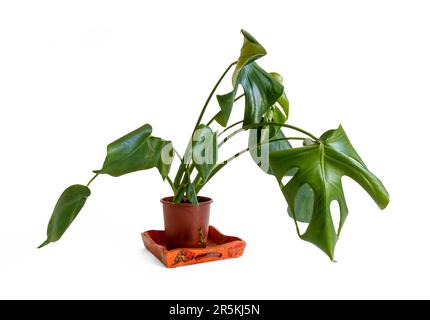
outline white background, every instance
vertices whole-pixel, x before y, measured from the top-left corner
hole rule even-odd
[[[430,298],[429,286],[430,250],[428,192],[430,79],[429,4],[424,1],[217,1],[1,1],[0,6],[0,182],[0,298],[226,298]],[[260,60],[262,67],[284,74],[286,91],[291,103],[290,123],[303,127],[318,135],[342,123],[352,142],[368,166],[385,184],[391,195],[391,204],[381,213],[366,193],[355,183],[345,179],[345,190],[350,212],[336,251],[337,263],[333,263],[314,246],[297,238],[292,220],[286,214],[286,205],[274,179],[261,173],[247,154],[231,164],[201,193],[214,198],[211,222],[225,233],[240,236],[248,242],[242,258],[173,269],[165,268],[143,248],[139,232],[164,227],[159,198],[170,194],[155,170],[137,173],[118,178],[102,176],[92,184],[92,194],[83,210],[61,241],[39,250],[35,249],[45,238],[46,225],[58,196],[68,185],[87,182],[93,169],[100,169],[108,143],[145,123],[153,124],[155,135],[172,140],[182,151],[206,96],[226,66],[237,58],[242,41],[241,28],[248,29],[265,47],[269,54]],[[221,156],[226,157],[245,147],[246,138],[242,137],[231,142]],[[225,93],[231,86],[227,79],[218,93]],[[218,110],[214,102],[209,109],[208,117]],[[235,114],[238,118],[243,110],[237,106]]]

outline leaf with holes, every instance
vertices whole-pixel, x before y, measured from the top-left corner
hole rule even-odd
[[[348,176],[360,184],[367,192],[381,209],[385,208],[389,201],[389,194],[379,179],[369,171],[351,144],[341,125],[338,129],[328,131],[321,136],[320,143],[281,151],[275,151],[270,154],[270,165],[279,182],[292,169],[299,169],[292,178],[282,189],[290,209],[297,223],[297,217],[295,217],[296,205],[300,189],[304,185],[308,184],[313,189],[313,208],[308,227],[304,233],[299,235],[302,239],[313,243],[322,250],[333,260],[335,247],[340,231],[348,213],[341,181],[342,176]],[[340,209],[340,220],[337,233],[334,226],[329,204],[333,201],[338,201]],[[306,198],[302,196],[301,201]]]

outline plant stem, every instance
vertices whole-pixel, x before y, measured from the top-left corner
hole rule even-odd
[[[283,127],[285,127],[302,133],[308,136],[312,139],[317,142],[321,142],[319,138],[318,138],[312,134],[306,131],[305,130],[298,127],[292,125],[284,124]],[[272,125],[281,125],[279,124],[275,124],[275,123]]]
[[[92,182],[96,179],[99,174],[95,174],[89,181],[86,186],[89,187]]]
[[[207,98],[196,123],[192,133],[191,140],[192,141],[195,132],[197,128],[201,122],[208,105],[216,90],[225,76],[232,67],[237,64],[237,60],[236,62],[231,63],[220,77]],[[184,163],[184,161],[183,160],[179,168],[175,177],[175,182],[184,180],[183,179],[184,169],[188,167],[188,165]],[[215,115],[210,121],[208,125],[214,121],[215,119]],[[187,154],[188,152],[188,146],[186,152]],[[190,174],[188,171],[188,175]]]
[[[249,148],[244,149],[237,153],[233,156],[222,162],[221,163],[225,165],[226,164],[227,164],[241,155],[247,152],[247,151],[254,150],[260,146],[264,144],[270,143],[278,141],[293,140],[305,140],[305,138],[299,137],[288,137],[284,138],[280,138],[274,139],[260,143],[259,143],[255,145],[251,147],[253,148],[247,147]]]
[[[234,103],[235,102],[245,96],[244,92],[243,94],[240,95],[234,99]]]
[[[179,186],[186,182],[186,176],[190,182],[191,181],[189,168],[185,163],[183,158],[175,148],[172,149],[179,158],[181,162],[181,166],[183,166],[184,170],[185,176],[182,177],[180,181]],[[191,171],[194,167],[194,165],[191,165]],[[178,190],[181,188],[179,187],[177,190]],[[175,195],[176,197],[176,193],[175,191]]]
[[[241,132],[251,129],[252,129],[264,126],[276,126],[288,128],[302,133],[308,136],[317,142],[321,142],[320,141],[317,137],[310,133],[298,127],[292,125],[279,123],[260,123],[258,124],[254,124],[246,126],[243,127],[233,132],[225,138],[219,143],[218,147],[220,147],[226,142],[234,136]],[[229,127],[233,127],[239,123],[236,123]]]
[[[234,127],[239,124],[243,123],[243,119],[242,121],[237,121],[239,122],[234,123],[231,125],[227,127],[222,131],[219,133],[219,137],[220,136],[230,129]]]
[[[245,129],[241,128],[235,131],[230,134],[225,138],[218,144],[218,148],[219,148],[229,140],[236,135],[241,132],[245,131]]]
[[[236,65],[237,61],[236,61],[232,63],[231,63],[221,76],[213,88],[208,97],[202,109],[200,114],[193,131],[193,135],[197,128],[199,124],[200,124],[207,107],[208,106],[211,99],[219,85],[225,76],[231,68],[235,65]]]
[[[305,140],[305,138],[301,137],[287,137],[283,138],[280,138],[274,139],[260,143],[257,144],[253,146],[253,148],[248,147],[248,148],[242,150],[229,158],[228,159],[221,162],[215,172],[211,173],[211,174],[205,182],[204,184],[196,186],[196,193],[198,193],[210,179],[212,179],[215,175],[217,173],[224,167],[229,163],[243,154],[260,146],[267,143],[270,143],[278,141],[293,140]],[[199,174],[194,181],[196,184],[199,180]]]
[[[177,192],[176,188],[175,188],[173,183],[170,177],[168,176],[167,175],[166,179],[168,182],[175,196]]]

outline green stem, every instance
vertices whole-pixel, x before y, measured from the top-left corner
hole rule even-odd
[[[305,140],[305,138],[299,137],[287,137],[283,138],[280,138],[274,139],[267,141],[262,142],[255,145],[251,148],[249,147],[244,149],[237,153],[233,156],[222,162],[220,163],[225,165],[227,164],[241,155],[247,152],[248,151],[254,150],[260,146],[265,144],[274,142],[279,141],[298,140]]]
[[[186,182],[186,177],[188,177],[189,181],[191,181],[190,177],[190,173],[189,168],[194,169],[194,165],[191,165],[190,167],[185,164],[183,157],[181,157],[181,156],[177,150],[173,148],[173,150],[175,153],[179,158],[181,162],[181,167],[182,165],[184,169],[185,176],[182,176],[184,177],[180,179],[180,182],[177,189],[178,190],[180,189],[180,185],[181,185]],[[176,193],[175,194],[176,196]]]
[[[196,186],[196,193],[198,193],[210,179],[211,179],[224,167],[229,163],[243,154],[260,146],[267,143],[270,143],[278,141],[299,140],[305,140],[305,138],[301,137],[286,137],[284,138],[280,138],[274,139],[260,143],[257,144],[253,146],[253,148],[248,147],[248,148],[242,150],[229,158],[228,159],[221,162],[216,169],[208,178],[205,182],[204,184]],[[194,182],[198,182],[199,174],[194,181]]]
[[[321,142],[319,138],[318,138],[312,134],[306,131],[305,130],[298,127],[292,125],[284,124],[283,127],[285,127],[302,133],[308,136],[316,142]],[[275,124],[275,123],[272,125],[281,125],[279,124]]]
[[[237,64],[237,60],[236,62],[231,63],[220,77],[207,98],[196,123],[192,133],[191,140],[192,141],[195,132],[201,121],[208,106],[210,101],[221,82],[228,72],[233,66]],[[178,169],[178,170],[174,180],[175,182],[176,183],[180,181],[184,181],[183,180],[184,169],[189,166],[186,163],[185,165],[183,161]],[[210,123],[214,121],[215,117],[210,121]],[[188,146],[186,152],[187,154],[188,152]]]
[[[244,93],[240,95],[234,99],[234,102],[238,101],[240,99],[246,95]]]
[[[99,174],[95,174],[89,181],[86,186],[89,187],[92,182],[96,179]]]
[[[220,136],[230,129],[244,122],[243,120],[241,121],[237,121],[239,122],[234,123],[231,125],[225,128],[224,130],[219,133],[219,137]]]
[[[219,144],[218,147],[220,147],[226,142],[233,137],[239,133],[247,130],[256,128],[264,126],[276,126],[288,128],[302,133],[308,136],[312,139],[317,142],[321,142],[320,141],[317,137],[310,133],[298,127],[292,125],[279,123],[273,123],[268,123],[250,124],[252,125],[245,126],[235,131],[222,140]],[[237,125],[239,123],[237,123],[233,125]]]
[[[177,192],[177,191],[173,183],[173,182],[169,176],[167,176],[166,179],[168,182],[174,194],[175,196]]]
[[[208,97],[202,109],[200,114],[193,131],[193,135],[197,128],[199,124],[200,124],[207,107],[208,106],[210,101],[216,90],[225,76],[232,67],[237,64],[237,61],[231,63],[221,76],[213,88]]]

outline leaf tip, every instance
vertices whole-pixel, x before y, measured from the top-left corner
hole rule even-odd
[[[49,244],[50,242],[48,239],[46,240],[41,244],[36,248],[39,249]]]
[[[388,205],[390,201],[390,197],[389,193],[385,190],[385,195],[383,196],[385,196],[382,202],[381,201],[378,205],[381,210],[384,210]]]

